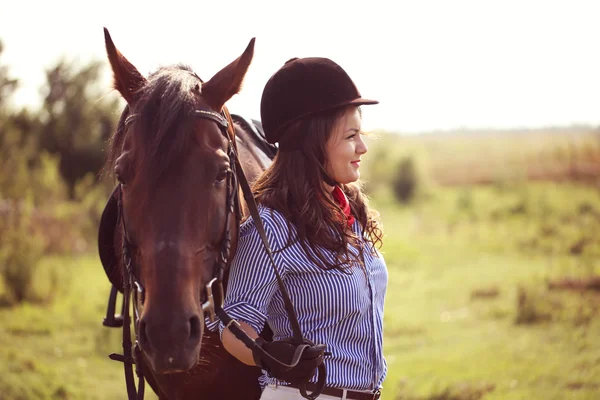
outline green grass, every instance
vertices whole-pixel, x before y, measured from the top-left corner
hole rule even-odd
[[[413,399],[599,399],[600,393],[600,294],[548,291],[546,280],[569,276],[585,277],[599,272],[597,251],[600,221],[590,222],[580,212],[581,203],[600,211],[598,192],[585,187],[540,184],[511,189],[483,188],[459,190],[448,189],[436,191],[430,198],[410,207],[397,206],[385,192],[375,195],[384,222],[387,238],[383,251],[388,263],[389,285],[386,303],[384,350],[388,361],[389,371],[383,398],[390,400]],[[570,223],[563,222],[543,246],[523,246],[539,236],[540,228],[553,219],[566,221],[570,217]],[[569,254],[571,247],[582,235],[590,235],[590,243],[578,257]],[[519,287],[523,288],[528,300],[519,308]],[[518,316],[531,315],[531,324],[517,324]],[[485,297],[471,295],[477,291],[498,294]]]
[[[108,359],[107,355],[112,352],[121,352],[120,331],[103,327],[101,323],[105,310],[107,297],[110,287],[96,255],[84,257],[65,258],[57,257],[47,257],[39,268],[40,280],[35,284],[40,291],[48,290],[45,272],[58,271],[59,291],[51,304],[24,304],[16,307],[0,309],[0,399],[114,399],[126,397],[122,365]]]
[[[386,303],[384,348],[389,368],[383,399],[390,400],[596,399],[600,399],[600,292],[548,291],[546,281],[567,276],[582,277],[600,273],[600,221],[595,215],[600,209],[600,197],[597,190],[575,185],[536,184],[528,186],[438,189],[422,196],[417,204],[403,207],[394,202],[389,193],[381,191],[373,195],[375,206],[381,211],[386,233],[384,251],[389,271],[389,285]],[[36,288],[41,292],[58,289],[51,302],[44,304],[26,304],[11,308],[0,308],[0,399],[105,399],[126,398],[122,365],[108,359],[108,353],[121,351],[120,331],[101,326],[110,287],[96,256],[90,256],[68,258],[46,257],[37,272]]]

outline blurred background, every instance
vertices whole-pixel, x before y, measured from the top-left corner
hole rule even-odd
[[[382,398],[389,400],[568,399],[600,399],[600,54],[597,50],[599,4],[593,1],[307,1],[292,3],[263,1],[204,4],[174,0],[167,3],[7,0],[0,2],[0,399],[111,399],[127,397],[121,365],[108,359],[107,354],[121,351],[121,334],[101,325],[110,286],[97,256],[96,241],[99,217],[115,181],[100,177],[106,149],[124,103],[112,89],[102,30],[106,25],[121,52],[145,75],[161,65],[187,63],[205,80],[240,55],[252,36],[257,38],[255,56],[242,89],[228,104],[231,112],[259,119],[260,94],[269,76],[290,57],[326,56],[341,64],[365,97],[379,99],[380,105],[364,107],[364,128],[370,132],[362,177],[373,205],[380,211],[386,235],[383,250],[390,273],[385,315],[385,352],[389,369]]]

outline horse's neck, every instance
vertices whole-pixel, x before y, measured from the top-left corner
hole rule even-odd
[[[236,140],[239,160],[245,175],[250,185],[254,182],[263,171],[270,165],[272,161],[270,157],[258,147],[254,143],[250,136],[252,134],[239,127],[238,125],[235,125],[236,133]],[[248,209],[242,194],[240,192],[240,199],[241,199],[244,216],[248,216]]]
[[[250,133],[236,125],[235,125],[238,153],[242,167],[250,183],[254,182],[257,177],[270,165],[272,160],[264,151],[255,145],[251,137],[252,133]]]

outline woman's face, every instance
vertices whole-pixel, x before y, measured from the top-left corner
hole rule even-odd
[[[361,156],[366,153],[368,149],[362,138],[361,131],[361,116],[358,107],[350,106],[338,121],[332,133],[325,146],[326,166],[326,170],[330,177],[340,184],[346,184],[357,181],[360,176],[359,170],[360,166]]]

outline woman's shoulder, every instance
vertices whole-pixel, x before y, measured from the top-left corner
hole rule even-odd
[[[279,211],[273,208],[261,205],[259,205],[258,208],[259,216],[266,234],[270,241],[276,241],[274,242],[280,246],[272,246],[273,251],[277,247],[283,247],[289,238],[290,231],[293,227],[286,217]],[[258,234],[258,226],[253,216],[250,216],[240,227],[240,238]]]

